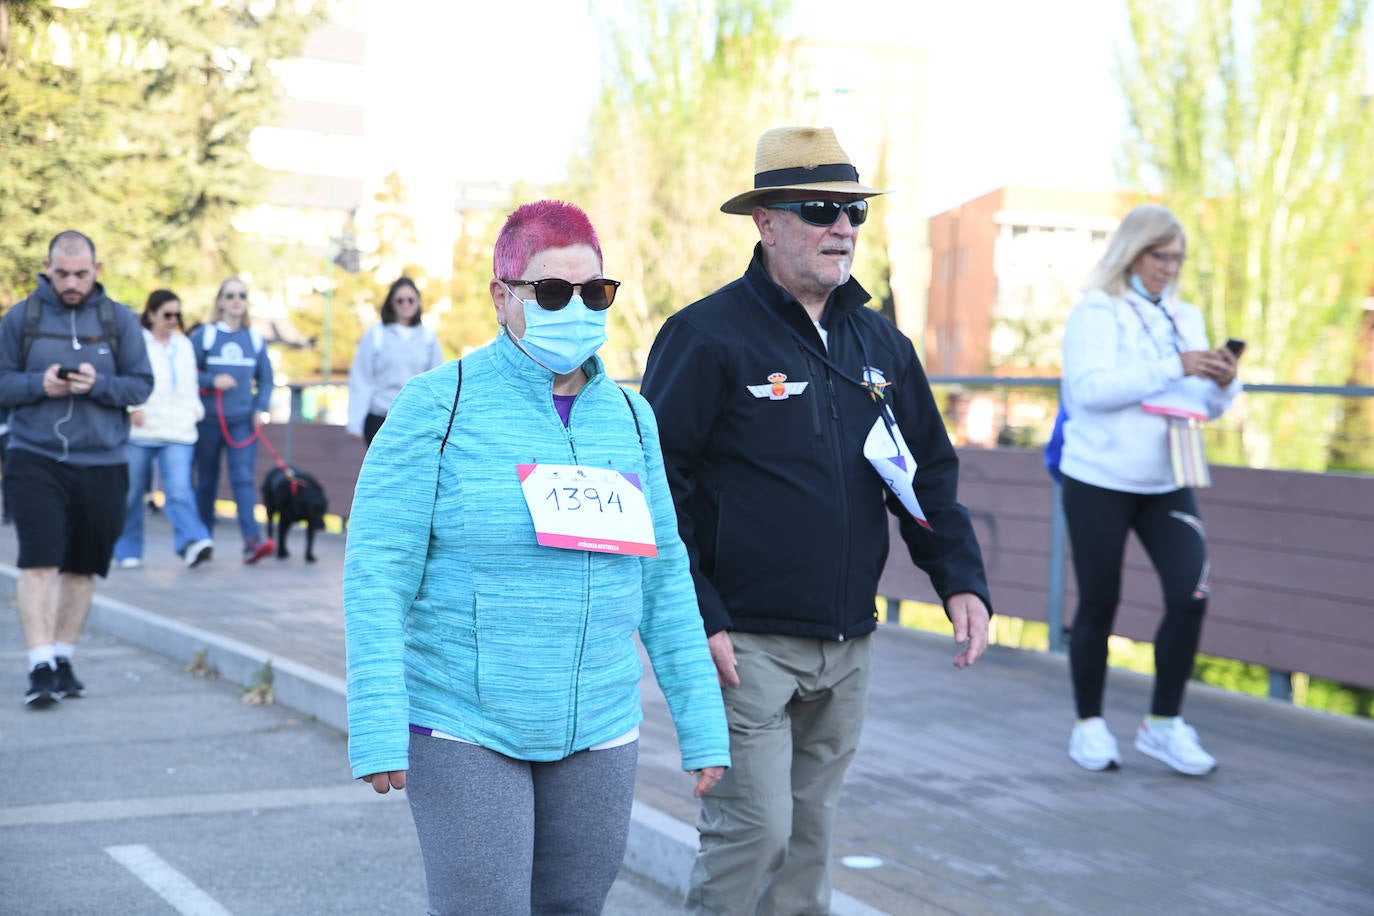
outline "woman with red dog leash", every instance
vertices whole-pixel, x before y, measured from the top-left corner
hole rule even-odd
[[[195,452],[197,508],[208,529],[213,530],[221,453],[227,453],[227,467],[243,544],[243,562],[252,564],[275,551],[273,539],[263,537],[255,516],[256,496],[254,470],[258,434],[269,406],[273,385],[273,372],[262,335],[250,329],[246,285],[235,276],[221,283],[211,319],[192,335],[205,414],[199,425]]]

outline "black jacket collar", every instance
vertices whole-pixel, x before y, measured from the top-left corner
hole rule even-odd
[[[752,291],[762,307],[769,309],[809,339],[819,344],[819,336],[808,314],[797,298],[774,281],[765,268],[761,253],[761,243],[756,243],[752,259],[742,280]],[[872,297],[851,274],[850,279],[831,292],[819,323],[829,332],[846,316],[862,308]]]
[[[808,327],[811,323],[805,310],[796,297],[775,282],[768,273],[762,259],[761,243],[756,243],[752,258],[743,279],[757,292],[765,304],[784,317],[798,312]],[[872,298],[852,274],[846,282],[832,291],[822,315],[821,324],[829,330],[838,312],[841,316],[863,306]]]

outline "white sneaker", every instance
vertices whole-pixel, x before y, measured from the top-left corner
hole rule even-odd
[[[1178,772],[1188,775],[1201,776],[1213,772],[1217,766],[1216,760],[1201,747],[1195,729],[1187,725],[1181,717],[1174,717],[1171,727],[1151,727],[1148,719],[1144,720],[1138,730],[1134,745],[1138,751],[1165,763]]]
[[[1120,766],[1120,757],[1117,741],[1108,729],[1104,719],[1100,717],[1094,717],[1078,722],[1073,728],[1069,745],[1069,755],[1072,760],[1083,768],[1094,771],[1113,770]]]
[[[116,561],[116,565],[120,568],[129,569],[139,568],[142,564],[140,558],[136,557],[126,557]]]
[[[202,539],[193,542],[188,545],[183,554],[185,565],[189,568],[194,568],[213,557],[213,542],[208,539]]]

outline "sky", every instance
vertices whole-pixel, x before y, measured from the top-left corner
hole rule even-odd
[[[924,206],[930,215],[1007,184],[1096,189],[1112,188],[1126,114],[1113,73],[1114,53],[1125,38],[1124,2],[1117,0],[825,0],[796,0],[797,26],[838,39],[871,39],[926,48],[928,64]],[[556,0],[433,3],[428,0],[359,0],[368,33],[370,113],[396,141],[384,153],[405,176],[426,171],[509,180],[551,181],[563,177],[571,149],[580,144],[600,79],[598,39],[584,1]],[[418,133],[425,143],[405,142]]]
[[[1113,186],[1113,159],[1124,116],[1111,72],[1113,36],[1124,28],[1119,4],[1103,0],[971,0],[935,3],[928,0],[847,0],[839,7],[825,0],[797,0],[798,28],[819,29],[836,38],[872,39],[926,48],[929,59],[924,206],[932,214],[1007,183],[1100,188]],[[372,111],[395,126],[383,130],[399,139],[387,152],[403,175],[441,167],[461,175],[547,181],[563,177],[570,147],[581,140],[600,79],[598,39],[584,4],[573,0],[508,0],[502,3],[431,4],[425,0],[386,0],[368,26]],[[409,125],[422,124],[428,144],[401,150]]]

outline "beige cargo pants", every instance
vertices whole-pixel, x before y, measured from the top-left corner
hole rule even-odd
[[[685,909],[700,916],[803,916],[829,914],[831,841],[837,801],[845,772],[856,750],[864,718],[871,663],[871,636],[840,642],[800,637],[731,633],[741,686],[723,689],[730,730],[732,765],[720,783],[702,800],[698,821],[700,846],[692,871]]]

